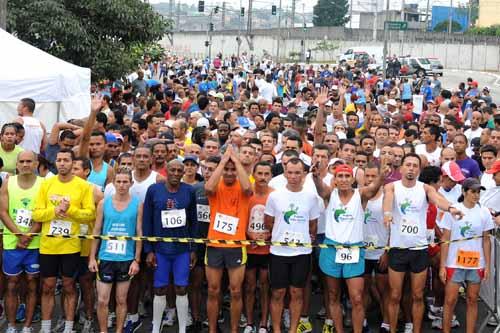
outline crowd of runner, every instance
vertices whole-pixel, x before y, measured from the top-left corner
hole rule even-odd
[[[1,177],[0,216],[2,223],[1,316],[7,318],[7,333],[33,333],[32,323],[41,321],[41,332],[109,332],[162,331],[163,327],[177,324],[178,332],[219,332],[225,319],[230,321],[231,333],[312,332],[311,303],[313,279],[322,297],[322,309],[315,315],[323,319],[322,333],[344,332],[347,325],[356,333],[368,332],[367,313],[374,312],[380,332],[421,332],[424,315],[432,320],[432,327],[449,333],[452,327],[465,326],[467,333],[476,332],[480,283],[490,277],[492,260],[490,234],[500,222],[500,114],[488,90],[470,78],[458,87],[442,88],[439,77],[384,79],[374,71],[324,65],[280,65],[266,59],[260,62],[242,57],[227,61],[199,62],[168,56],[157,69],[147,64],[127,83],[117,81],[93,85],[90,116],[54,124],[50,130],[33,116],[37,103],[28,97],[19,102],[17,118],[2,126],[0,136]],[[74,235],[153,236],[157,241],[79,238]],[[466,318],[458,320],[453,312],[463,285],[467,302]],[[241,245],[241,240],[272,241],[273,245]],[[183,238],[209,239],[207,244],[184,242]],[[60,306],[61,319],[53,321],[56,306]],[[321,248],[299,245],[312,243],[328,245]],[[230,317],[225,318],[222,309],[228,305]],[[167,243],[160,238],[181,238]]]

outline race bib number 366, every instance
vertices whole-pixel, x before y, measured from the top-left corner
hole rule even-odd
[[[50,223],[49,235],[58,235],[69,236],[71,232],[72,222],[67,221],[55,220]]]
[[[213,230],[223,233],[231,235],[235,235],[236,233],[239,221],[239,218],[219,213],[217,213],[215,217],[213,226]]]
[[[186,225],[186,217],[185,210],[183,209],[177,209],[175,210],[165,210],[161,211],[161,219],[163,228],[173,228],[182,227]]]

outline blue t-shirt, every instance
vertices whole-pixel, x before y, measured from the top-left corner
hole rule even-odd
[[[144,236],[164,237],[192,237],[197,234],[196,228],[197,228],[196,218],[197,218],[195,194],[193,186],[181,182],[178,192],[172,193],[167,190],[165,183],[158,183],[150,186],[147,191],[144,203],[143,224],[143,232]],[[165,254],[176,254],[194,250],[195,247],[188,244],[173,242],[144,242],[144,249],[145,253],[153,252]],[[184,226],[176,227],[165,227],[162,218],[162,211],[168,210],[184,210],[186,219]],[[168,204],[174,208],[166,209]]]

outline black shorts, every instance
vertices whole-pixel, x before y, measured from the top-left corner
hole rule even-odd
[[[419,273],[425,270],[429,267],[430,263],[429,253],[427,248],[419,250],[399,249],[390,249],[388,253],[389,263],[389,267],[393,270],[397,272],[404,272]]]
[[[261,254],[263,255],[255,254],[248,254],[247,270],[248,269],[263,269],[267,270],[269,267],[269,255],[267,254]]]
[[[309,254],[286,257],[288,256],[279,256],[270,254],[269,259],[269,267],[270,285],[272,289],[283,289],[291,286],[297,288],[304,288],[311,268],[311,255]]]
[[[195,252],[197,257],[196,266],[200,267],[204,267],[205,265],[205,259],[204,261],[206,250],[206,246],[203,244],[197,244],[197,247]]]
[[[365,270],[364,275],[369,275],[371,276],[374,271],[376,275],[377,274],[387,274],[388,272],[388,270],[386,269],[382,271],[379,266],[379,262],[380,261],[376,260],[365,259]]]
[[[125,282],[131,280],[131,276],[128,274],[132,261],[106,261],[102,260],[104,261],[99,261],[98,268],[98,272],[97,276],[98,280],[104,283]]]
[[[56,254],[52,255],[48,254],[40,254],[39,258],[40,270],[40,276],[43,278],[54,277],[63,276],[61,277],[76,278],[80,263],[80,252],[70,254]]]
[[[205,265],[214,268],[234,268],[242,266],[247,263],[247,256],[246,247],[234,248],[229,248],[215,247],[207,246],[205,254]]]
[[[78,274],[78,278],[79,277],[86,275],[89,271],[88,266],[88,257],[86,256],[81,256],[79,260]]]

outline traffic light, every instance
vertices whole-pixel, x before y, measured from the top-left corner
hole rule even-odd
[[[209,23],[209,31],[214,31],[214,24],[213,23]]]
[[[204,2],[205,1],[201,0],[198,3],[198,12],[204,12]]]
[[[272,11],[272,15],[275,16],[277,12],[277,8],[276,5],[272,5],[272,9],[271,7]]]
[[[216,6],[214,9],[214,14],[217,14],[219,10],[219,6]]]
[[[245,8],[243,7],[241,7],[240,14],[240,16],[244,17],[245,15]]]
[[[209,45],[209,41],[205,41],[205,47],[208,47]]]

